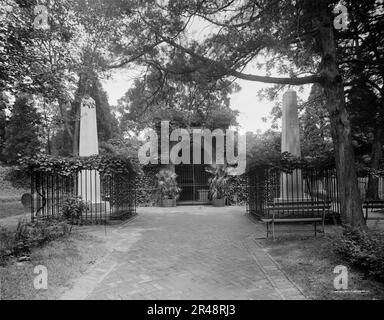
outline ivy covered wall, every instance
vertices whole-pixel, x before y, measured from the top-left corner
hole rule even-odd
[[[136,177],[136,205],[138,206],[147,207],[156,206],[158,202],[158,196],[156,186],[156,174],[159,172],[160,166],[154,165],[150,165],[142,167],[142,173]]]
[[[156,175],[162,166],[150,165],[142,167],[142,173],[136,179],[136,185],[137,187],[136,192],[137,206],[148,207],[157,206],[159,198],[156,187]],[[245,205],[247,201],[247,175],[240,176],[232,177],[229,181],[230,186],[227,198],[227,204],[232,205]]]

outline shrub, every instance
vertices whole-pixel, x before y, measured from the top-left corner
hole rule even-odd
[[[157,188],[157,182],[156,175],[159,171],[159,166],[155,165],[147,165],[142,168],[143,174],[137,176],[135,180],[136,190],[135,189],[136,195],[136,202],[137,206],[153,206],[158,204],[159,200],[159,194]]]
[[[381,281],[384,281],[384,234],[367,232],[360,229],[345,228],[342,236],[336,240],[335,247],[335,251],[343,257],[346,261],[362,270],[368,275],[373,277]]]
[[[41,246],[49,242],[67,235],[71,232],[69,226],[66,222],[55,219],[48,219],[35,222],[19,221],[17,228],[13,232],[3,228],[0,229],[0,264],[4,264],[10,256],[19,256],[30,252],[30,248]]]
[[[241,176],[232,176],[229,181],[227,197],[227,203],[231,205],[244,205],[247,203],[248,195],[248,183],[246,174]]]
[[[209,179],[209,184],[210,192],[212,199],[221,199],[225,198],[228,194],[229,188],[229,180],[230,178],[228,174],[228,168],[224,167],[219,167],[215,168],[210,168],[206,170],[214,176]]]
[[[83,212],[84,212],[88,210],[88,204],[79,197],[71,196],[67,196],[60,206],[60,212],[63,218],[67,221],[72,224],[76,224],[80,223],[82,216]]]
[[[0,228],[0,264],[1,266],[4,262],[7,256],[11,255],[13,252],[12,248],[14,247],[15,242],[14,238],[13,233],[8,230],[4,228]]]
[[[178,187],[177,180],[177,175],[173,172],[169,170],[162,170],[156,175],[157,181],[157,187],[162,198],[163,199],[175,199],[177,200],[181,191],[182,190]]]

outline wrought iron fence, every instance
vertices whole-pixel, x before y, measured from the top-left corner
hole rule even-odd
[[[126,173],[122,174],[100,174],[95,170],[82,170],[69,176],[51,172],[32,172],[31,187],[32,201],[31,210],[32,220],[40,218],[52,217],[60,215],[63,203],[69,198],[77,198],[82,200],[86,204],[86,208],[81,217],[82,220],[101,221],[105,221],[117,219],[123,219],[130,216],[136,212],[136,187],[135,178],[131,175]]]
[[[370,180],[370,175],[360,175],[358,178],[358,184],[360,192],[362,199],[369,198],[370,196],[368,193],[369,184]],[[384,176],[380,176],[378,177],[374,177],[376,181],[375,188],[376,188],[375,193],[374,191],[376,197],[381,200],[384,200]],[[374,178],[372,177],[371,177],[372,180]]]
[[[296,169],[290,172],[285,172],[276,168],[261,167],[255,168],[248,172],[248,192],[247,211],[252,214],[260,218],[266,216],[268,209],[276,203],[282,203],[299,205],[304,203],[306,208],[312,203],[317,205],[322,202],[327,203],[326,210],[326,214],[333,217],[340,214],[339,196],[336,173],[336,169],[328,169],[318,170],[305,168],[301,169]],[[297,214],[300,215],[299,208]]]
[[[327,214],[334,217],[340,215],[340,208],[338,182],[335,168],[318,169],[310,168],[305,168],[293,170],[288,173],[276,168],[266,167],[255,167],[248,172],[248,192],[247,211],[252,214],[258,217],[264,217],[271,206],[278,202],[307,204],[323,202],[327,203]],[[384,176],[373,176],[366,172],[358,172],[358,185],[360,192],[361,200],[368,201],[372,200],[368,192],[370,181],[375,180],[375,197],[384,201]]]

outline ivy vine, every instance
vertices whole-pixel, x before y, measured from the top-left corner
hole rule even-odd
[[[291,154],[287,152],[285,152],[272,157],[260,159],[254,159],[249,163],[247,172],[251,172],[256,169],[261,167],[268,168],[275,168],[285,172],[290,172],[296,169],[305,169],[303,168],[322,170],[336,167],[335,164],[334,158],[332,154],[326,154],[322,157],[306,157],[304,158],[296,157]]]
[[[25,157],[20,160],[20,164],[24,169],[35,172],[39,172],[52,173],[69,176],[82,170],[96,170],[102,174],[106,175],[119,174],[135,174],[133,175],[141,174],[141,170],[140,165],[131,159],[122,156],[114,155],[96,155],[88,157],[83,157],[71,158],[52,156],[43,154],[39,154],[31,157]]]

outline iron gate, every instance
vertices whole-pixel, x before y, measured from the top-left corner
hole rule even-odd
[[[208,182],[210,175],[205,169],[206,165],[182,165],[184,164],[175,166],[175,171],[178,176],[177,180],[180,188],[182,189],[179,200],[178,199],[179,204],[206,204],[210,203],[209,198],[209,189]]]

